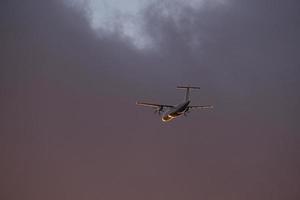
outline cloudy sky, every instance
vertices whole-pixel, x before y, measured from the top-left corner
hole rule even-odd
[[[95,199],[196,200],[234,200],[247,199],[300,200],[300,127],[299,123],[300,113],[300,4],[298,0],[190,0],[115,1],[77,0],[3,0],[0,4],[0,141],[0,199],[10,200]],[[209,111],[193,112],[170,123],[163,123],[150,109],[135,106],[137,100],[174,104],[183,99],[184,93],[175,89],[178,84],[188,84],[200,86],[201,90],[192,93],[192,104],[214,104],[215,110]]]

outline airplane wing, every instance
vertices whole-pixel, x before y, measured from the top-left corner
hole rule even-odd
[[[188,106],[188,109],[213,109],[213,106],[211,105],[202,105],[198,106]]]
[[[136,104],[138,105],[150,107],[157,108],[165,107],[169,108],[173,108],[174,106],[171,105],[161,104],[148,103],[144,102],[137,102]]]

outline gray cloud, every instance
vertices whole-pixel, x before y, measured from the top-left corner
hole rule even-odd
[[[131,41],[121,36],[118,32],[100,37],[90,27],[84,10],[67,7],[59,1],[41,1],[29,0],[25,2],[11,0],[1,2],[0,11],[1,37],[0,102],[0,149],[1,199],[118,199],[122,198],[141,199],[269,199],[299,199],[299,126],[297,122],[299,115],[299,31],[299,3],[295,1],[231,1],[228,6],[207,5],[203,8],[183,8],[177,17],[163,15],[158,4],[151,5],[144,12],[144,29],[154,41],[155,48],[141,50],[136,48]],[[200,94],[192,93],[194,103],[211,103],[215,105],[214,112],[195,112],[185,119],[179,119],[169,124],[163,124],[149,110],[135,107],[135,100],[140,99],[166,103],[176,103],[184,95],[174,89],[175,85],[187,83],[203,86]],[[163,9],[178,9],[175,7],[163,7]]]

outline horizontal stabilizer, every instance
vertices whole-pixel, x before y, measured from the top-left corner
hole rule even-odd
[[[177,86],[177,89],[200,89],[200,87],[190,86]]]
[[[177,89],[186,89],[185,101],[188,101],[190,96],[190,89],[200,89],[200,87],[190,86],[177,86]]]

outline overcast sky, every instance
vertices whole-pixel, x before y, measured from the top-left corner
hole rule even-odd
[[[173,200],[189,199],[224,200],[254,199],[259,200],[296,200],[300,199],[300,124],[300,55],[300,4],[298,0],[259,0],[155,1],[123,1],[29,0],[25,1],[5,0],[0,3],[0,188],[0,199],[11,200],[60,199],[64,200],[99,199],[114,200],[118,199]],[[202,90],[191,92],[192,104],[212,104],[216,108],[212,111],[198,111],[165,124],[150,108],[138,107],[134,103],[139,100],[169,104],[175,104],[184,98],[184,92],[175,89],[180,83],[200,86]]]

